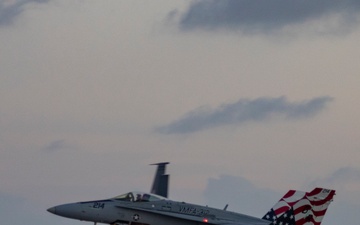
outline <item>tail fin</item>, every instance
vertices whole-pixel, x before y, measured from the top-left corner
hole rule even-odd
[[[263,219],[271,221],[271,225],[320,225],[322,220],[325,215],[327,209],[333,198],[335,194],[335,190],[332,190],[320,188],[316,188],[310,192],[305,192],[293,190],[288,191],[273,207],[263,218]]]
[[[151,189],[151,193],[159,195],[167,198],[168,196],[168,189],[169,175],[165,174],[166,170],[166,165],[170,163],[168,162],[160,162],[162,163],[150,164],[152,165],[156,165],[158,166],[157,169],[154,179],[153,184]]]

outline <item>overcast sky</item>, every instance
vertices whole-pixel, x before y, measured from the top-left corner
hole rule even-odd
[[[229,203],[229,210],[262,217],[289,188],[308,191],[318,186],[335,189],[337,193],[323,221],[323,225],[358,224],[357,214],[360,210],[360,109],[358,101],[360,97],[360,46],[359,1],[351,0],[336,1],[328,0],[311,1],[259,0],[138,1],[48,0],[0,0],[0,212],[1,224],[28,225],[51,224],[60,225],[87,224],[83,222],[58,217],[47,212],[46,208],[63,203],[112,197],[133,190],[149,191],[155,169],[147,164],[170,160],[170,198],[222,208]]]

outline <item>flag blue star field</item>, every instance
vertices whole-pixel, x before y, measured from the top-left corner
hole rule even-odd
[[[273,221],[277,219],[276,215],[273,209],[272,209],[261,219],[270,220],[268,221]]]
[[[291,209],[290,209],[279,217],[280,218],[277,218],[274,211],[272,210],[267,213],[263,218],[264,219],[272,221],[273,222],[269,225],[294,225],[296,224],[295,219],[294,212],[291,207]]]

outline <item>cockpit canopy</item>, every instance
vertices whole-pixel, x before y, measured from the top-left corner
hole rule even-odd
[[[163,197],[158,195],[148,193],[140,192],[131,192],[117,196],[112,199],[114,199],[122,201],[139,202],[151,202],[156,201],[165,200],[167,199]]]

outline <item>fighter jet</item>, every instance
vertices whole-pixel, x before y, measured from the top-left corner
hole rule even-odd
[[[120,224],[137,225],[245,225],[301,225],[305,224],[320,225],[325,213],[335,194],[334,190],[320,188],[316,188],[310,192],[304,192],[293,190],[289,191],[262,218],[253,217],[248,215],[227,211],[225,206],[224,210],[182,202],[174,201],[162,196],[153,193],[167,194],[168,182],[168,174],[161,183],[156,177],[165,175],[165,167],[167,163],[160,163],[155,177],[151,193],[135,192],[129,192],[109,199],[81,202],[65,204],[52,207],[46,210],[56,215],[88,222],[109,224],[114,225]],[[162,191],[166,188],[166,192]]]

